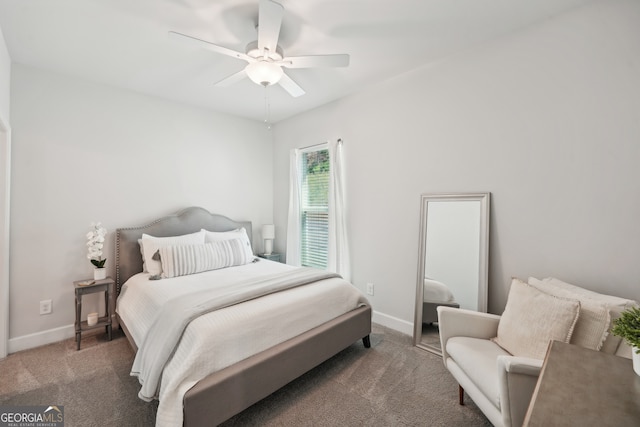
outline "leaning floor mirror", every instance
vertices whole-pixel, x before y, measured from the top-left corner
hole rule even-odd
[[[441,356],[437,312],[437,307],[441,305],[487,312],[487,302],[490,193],[468,193],[466,194],[425,194],[421,196],[419,253],[415,311],[414,336],[414,345]]]

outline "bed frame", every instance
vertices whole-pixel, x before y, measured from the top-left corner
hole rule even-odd
[[[444,306],[456,308],[461,308],[457,302],[438,302],[434,301],[432,302],[423,302],[422,319],[422,324],[429,324],[438,323],[437,307],[441,305]]]
[[[184,395],[184,426],[217,425],[237,414],[361,339],[365,347],[370,347],[369,335],[371,331],[371,306],[365,305],[291,339],[210,375],[201,380]],[[143,270],[142,261],[138,240],[144,233],[159,237],[172,236],[196,232],[203,228],[212,231],[228,231],[242,227],[246,229],[252,243],[252,222],[238,222],[220,215],[212,214],[203,208],[191,207],[139,227],[116,229],[116,294],[119,295],[122,286],[127,279]],[[135,351],[137,347],[122,319],[117,316],[117,321]]]

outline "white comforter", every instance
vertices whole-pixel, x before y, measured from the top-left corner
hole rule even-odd
[[[450,303],[456,301],[453,295],[446,285],[438,281],[432,279],[424,278],[423,299],[424,302],[441,303]]]
[[[364,296],[354,287],[343,279],[333,278],[269,295],[208,313],[192,321],[186,329],[173,355],[165,366],[158,395],[159,403],[156,426],[174,426],[182,424],[182,397],[197,381],[212,373],[295,336],[351,310],[366,302]],[[219,284],[245,280],[294,268],[283,264],[262,260],[257,263],[175,278],[150,281],[147,274],[141,273],[131,278],[124,286],[117,304],[117,311],[127,326],[135,342],[140,346],[161,307],[181,295]]]

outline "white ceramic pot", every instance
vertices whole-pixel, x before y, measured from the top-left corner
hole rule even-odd
[[[92,312],[94,313],[89,313],[87,317],[87,325],[89,326],[93,326],[97,324],[98,322],[98,313],[96,312]]]
[[[102,267],[104,268],[94,268],[94,280],[102,280],[106,278],[106,268]]]
[[[632,352],[633,368],[636,374],[640,376],[640,354],[637,353],[638,349],[637,347],[633,346],[632,348]]]

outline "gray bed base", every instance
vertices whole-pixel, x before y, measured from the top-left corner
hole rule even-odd
[[[369,335],[371,331],[371,306],[365,305],[321,325],[302,334],[208,376],[197,383],[184,395],[184,426],[218,425],[272,393],[361,339],[365,347],[370,347]],[[116,286],[118,295],[126,279],[143,270],[138,240],[144,233],[160,237],[184,234],[198,231],[203,228],[213,231],[228,231],[244,226],[252,242],[251,222],[237,222],[223,216],[212,214],[201,208],[193,207],[155,221],[142,227],[124,228],[116,230]],[[117,320],[135,352],[137,348],[126,326],[118,316]]]
[[[219,424],[264,398],[356,342],[362,337],[366,347],[370,346],[368,338],[371,328],[371,307],[363,306],[294,338],[208,376],[189,390],[184,396],[184,425],[190,427]]]

